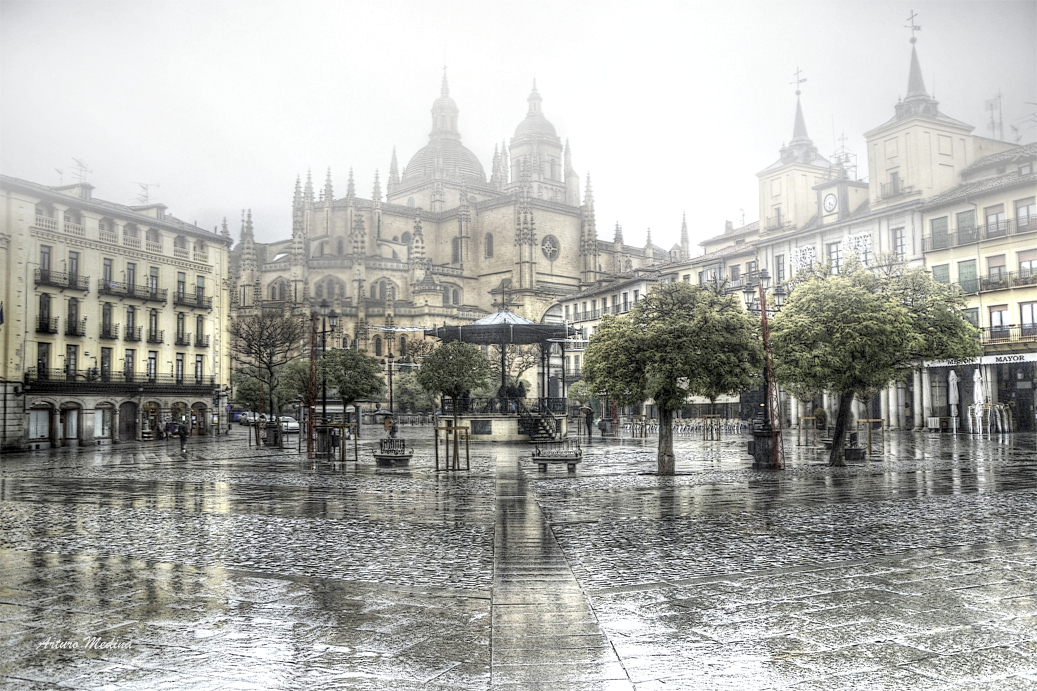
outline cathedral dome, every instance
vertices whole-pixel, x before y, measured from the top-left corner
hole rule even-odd
[[[485,182],[486,178],[484,170],[476,155],[458,141],[451,139],[439,139],[431,142],[416,153],[410,160],[402,175],[404,180],[432,177],[460,180],[465,179]]]
[[[542,99],[539,94],[534,80],[533,89],[527,100],[529,104],[526,118],[516,127],[514,138],[518,140],[529,139],[550,139],[559,141],[554,127],[544,115],[541,109]]]

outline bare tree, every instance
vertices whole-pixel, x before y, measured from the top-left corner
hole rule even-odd
[[[254,315],[237,318],[230,323],[229,332],[233,340],[232,358],[238,365],[255,372],[258,376],[259,391],[258,396],[259,408],[264,408],[265,402],[269,401],[269,414],[273,419],[282,402],[277,400],[277,392],[281,371],[286,365],[300,357],[300,348],[307,333],[309,324],[306,320],[280,313],[261,311]],[[264,385],[267,393],[264,397]]]

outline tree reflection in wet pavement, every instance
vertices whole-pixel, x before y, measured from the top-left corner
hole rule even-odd
[[[655,476],[654,439],[593,442],[575,474],[555,467],[539,473],[525,444],[474,445],[471,472],[433,472],[431,443],[418,441],[410,468],[375,468],[365,439],[359,464],[315,463],[294,453],[251,449],[239,438],[192,442],[186,460],[160,444],[4,455],[0,466],[0,687],[16,689],[363,689],[472,688],[631,689],[1037,689],[1037,438],[1026,434],[990,438],[893,432],[881,453],[848,468],[828,469],[815,449],[788,445],[785,471],[752,471],[743,436],[714,443],[677,438],[678,476]]]

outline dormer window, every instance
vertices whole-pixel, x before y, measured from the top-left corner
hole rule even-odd
[[[1033,162],[1027,162],[1020,165],[1018,170],[1020,176],[1032,174],[1033,170]]]

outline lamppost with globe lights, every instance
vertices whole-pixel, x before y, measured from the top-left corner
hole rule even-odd
[[[766,287],[770,280],[768,271],[764,269],[757,274],[755,284],[751,275],[748,279],[742,292],[748,312],[760,315],[765,359],[764,378],[764,401],[761,421],[753,421],[753,438],[751,452],[754,457],[754,467],[779,469],[784,467],[780,421],[775,406],[771,353],[769,343],[769,332],[768,313],[780,311],[787,294],[783,286],[779,284],[773,291],[775,307],[769,311],[766,301]]]

